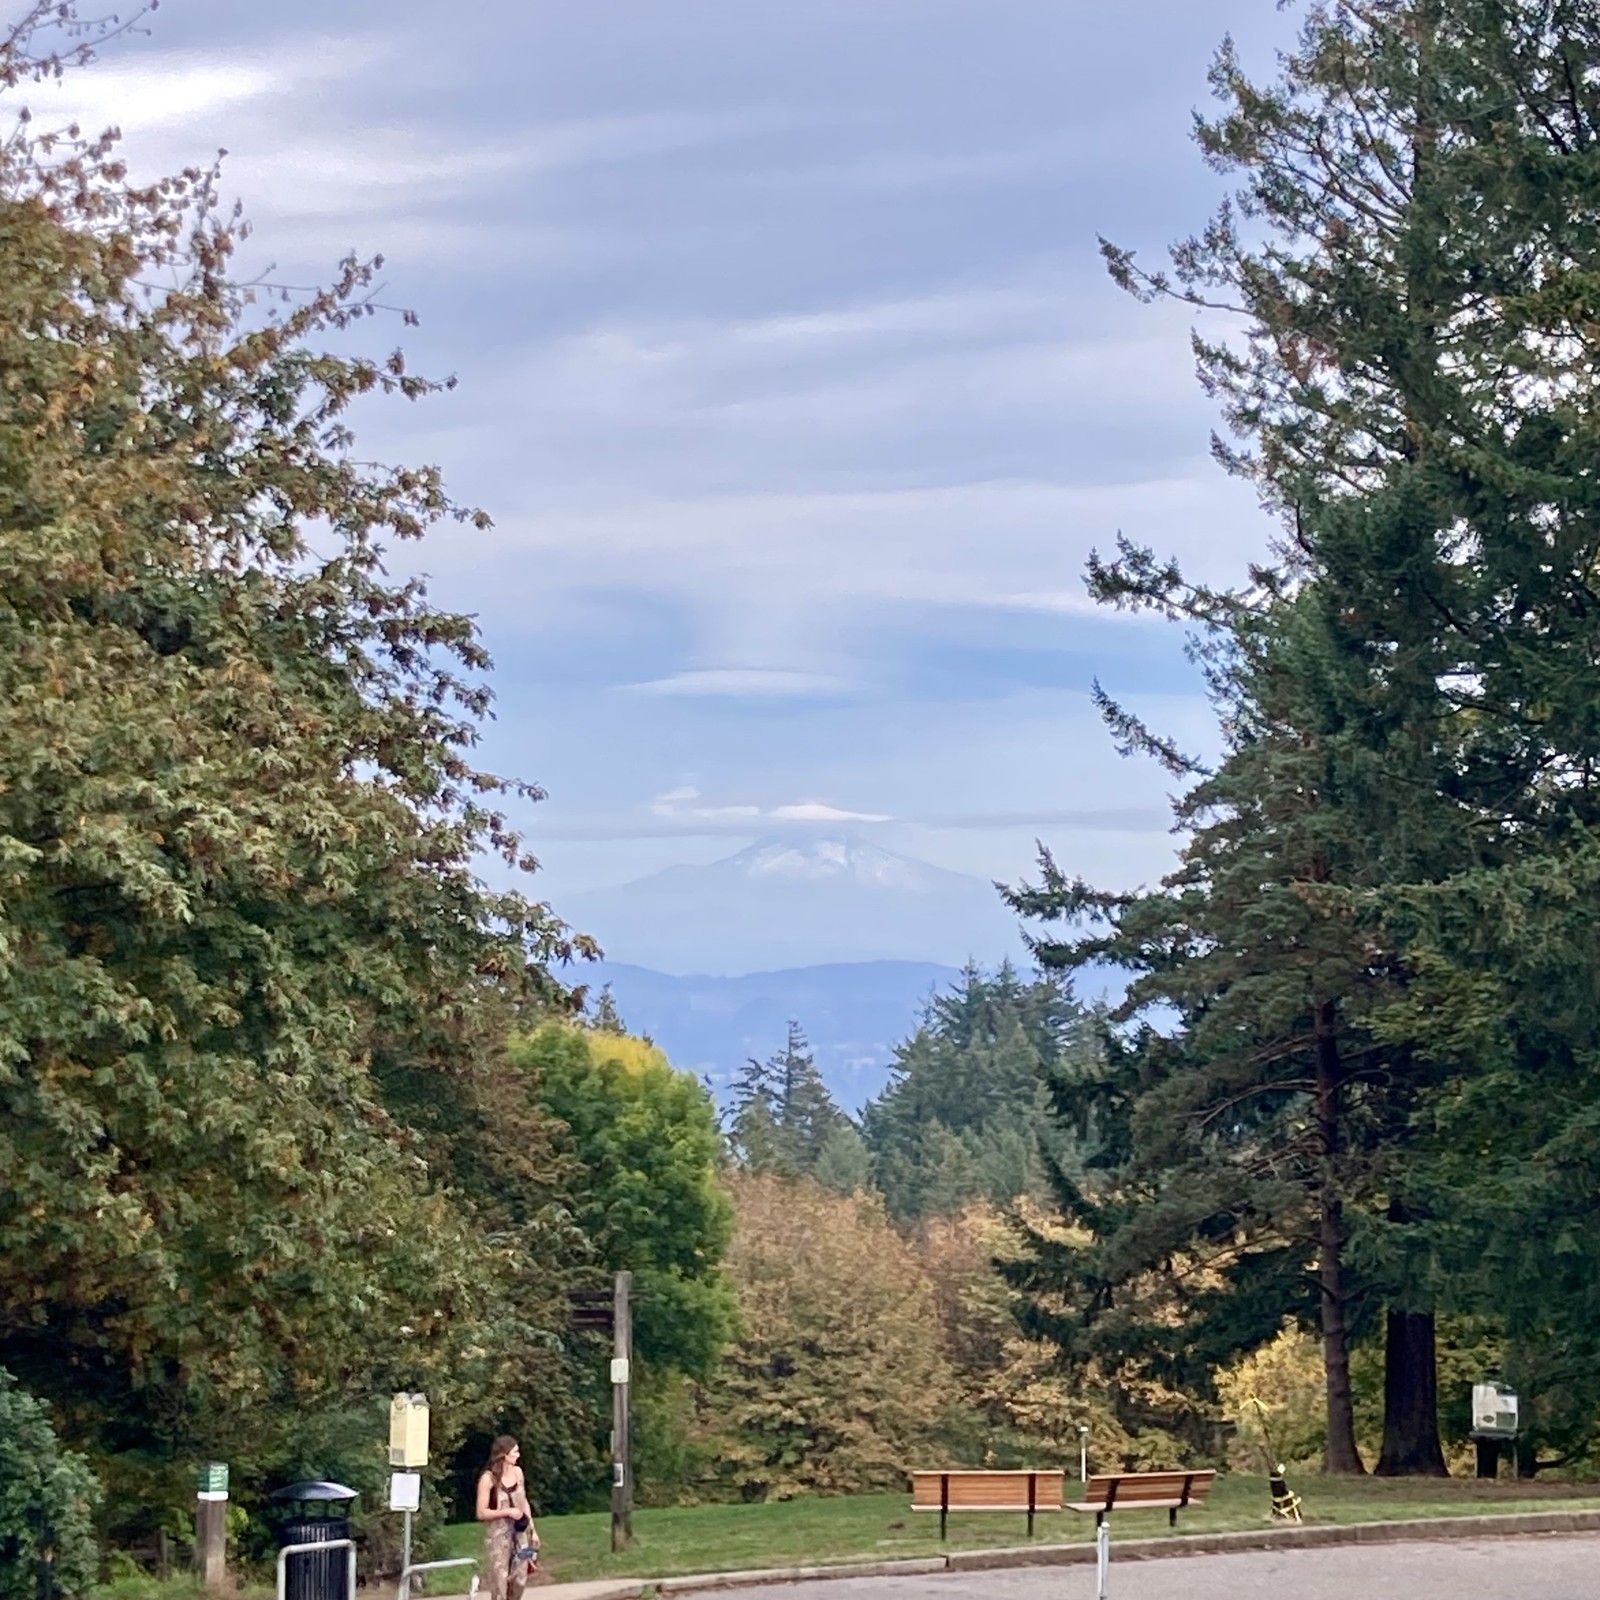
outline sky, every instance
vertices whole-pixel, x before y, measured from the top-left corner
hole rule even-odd
[[[403,341],[416,368],[460,380],[447,397],[370,406],[357,416],[364,455],[440,463],[456,496],[491,512],[492,532],[455,529],[390,553],[395,572],[426,571],[436,598],[476,615],[495,659],[497,712],[481,750],[487,765],[543,784],[550,798],[522,817],[553,903],[675,863],[710,861],[773,829],[851,829],[939,865],[1010,881],[1027,876],[1040,838],[1065,866],[1112,887],[1157,878],[1171,859],[1164,772],[1117,756],[1088,699],[1093,678],[1193,749],[1215,737],[1179,632],[1153,620],[1097,612],[1083,592],[1084,559],[1123,532],[1212,579],[1236,577],[1272,531],[1248,494],[1209,459],[1213,411],[1194,381],[1187,314],[1134,303],[1104,276],[1098,235],[1151,256],[1201,226],[1222,192],[1188,137],[1213,50],[1228,32],[1263,73],[1292,25],[1273,0],[464,0],[164,0],[144,35],[123,37],[87,72],[28,95],[37,115],[120,125],[134,170],[145,175],[228,150],[223,189],[242,198],[255,226],[245,258],[293,282],[325,278],[346,250],[384,254],[385,301],[415,309],[419,328],[366,324],[375,350]]]

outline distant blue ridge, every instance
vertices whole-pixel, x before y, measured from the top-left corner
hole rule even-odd
[[[735,1074],[749,1057],[766,1058],[783,1047],[790,1019],[804,1028],[820,1072],[837,1103],[853,1114],[886,1085],[895,1047],[913,1032],[930,997],[960,978],[958,969],[932,963],[885,961],[826,965],[736,976],[676,976],[626,964],[604,962],[570,975],[596,991],[609,982],[620,1015],[631,1032],[649,1034],[676,1066],[706,1078],[721,1103]]]
[[[748,1057],[766,1058],[782,1048],[791,1018],[804,1028],[820,1072],[837,1103],[854,1115],[887,1084],[895,1048],[915,1030],[929,998],[960,980],[958,968],[926,962],[878,961],[830,964],[733,976],[677,976],[623,963],[602,962],[568,973],[569,981],[586,983],[594,994],[608,983],[623,1021],[632,1032],[649,1034],[675,1065],[704,1077],[721,1103],[734,1076]],[[1104,991],[1084,986],[1086,999],[1119,987],[1109,974]]]

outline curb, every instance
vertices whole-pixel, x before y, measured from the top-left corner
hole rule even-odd
[[[1367,1523],[1327,1524],[1116,1541],[1112,1543],[1112,1561],[1154,1559],[1270,1549],[1310,1549],[1364,1544],[1565,1533],[1600,1533],[1600,1510],[1472,1515]],[[1089,1565],[1097,1560],[1093,1544],[1012,1547],[951,1553],[945,1560],[948,1571],[968,1571],[1041,1565]]]
[[[653,1586],[660,1594],[696,1592],[713,1589],[837,1578],[924,1575],[950,1571],[949,1557],[924,1557],[777,1569],[762,1569],[739,1572],[686,1576],[656,1580]]]
[[[562,1600],[636,1600],[640,1592],[641,1579],[606,1579],[560,1584],[530,1586],[525,1595],[549,1595]],[[439,1597],[439,1600],[469,1600],[464,1597]]]

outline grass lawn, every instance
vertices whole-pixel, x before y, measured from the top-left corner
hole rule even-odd
[[[937,1515],[909,1512],[909,1493],[796,1500],[758,1505],[721,1505],[635,1511],[633,1548],[615,1557],[610,1552],[608,1513],[539,1517],[545,1581],[560,1582],[611,1576],[648,1576],[931,1555],[947,1550],[1024,1544],[1025,1522],[1023,1515],[951,1513],[948,1544],[940,1547]],[[1340,1479],[1293,1476],[1290,1485],[1303,1496],[1308,1522],[1348,1523],[1502,1511],[1532,1511],[1600,1505],[1600,1484]],[[1269,1521],[1269,1495],[1265,1478],[1236,1474],[1220,1477],[1205,1508],[1181,1513],[1176,1534],[1258,1528]],[[1093,1518],[1068,1512],[1038,1517],[1036,1539],[1050,1544],[1092,1539]],[[1123,1537],[1167,1536],[1165,1511],[1115,1513],[1115,1533]],[[482,1555],[482,1529],[471,1523],[447,1528],[448,1555]]]

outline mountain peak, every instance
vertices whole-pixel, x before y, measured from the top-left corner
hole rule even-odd
[[[750,880],[811,882],[842,881],[887,889],[917,892],[930,888],[939,870],[851,837],[774,836],[762,839],[728,859],[728,865]]]
[[[796,830],[765,835],[736,853],[704,865],[677,864],[626,884],[569,898],[559,908],[570,923],[594,935],[614,960],[669,973],[747,973],[837,963],[911,961],[958,967],[971,956],[990,963],[1020,950],[1018,923],[989,882],[895,853],[853,834]]]

